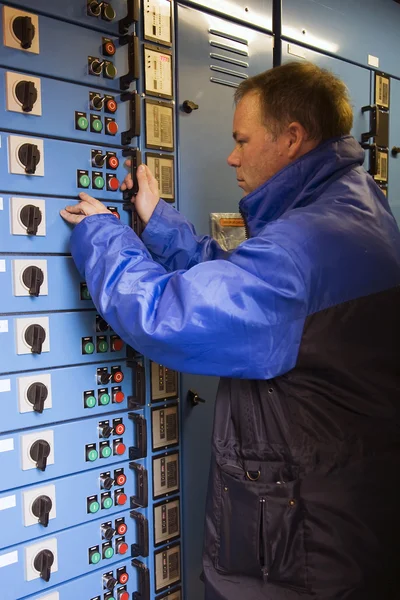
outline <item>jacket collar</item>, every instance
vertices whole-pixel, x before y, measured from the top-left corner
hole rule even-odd
[[[352,135],[328,140],[281,170],[265,183],[242,199],[238,205],[245,220],[251,237],[257,235],[266,224],[281,217],[288,210],[309,204],[319,196],[327,182],[338,177],[345,171],[355,166],[362,165],[364,161],[364,151]]]

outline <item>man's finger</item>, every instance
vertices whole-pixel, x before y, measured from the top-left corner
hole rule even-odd
[[[66,206],[65,209],[68,213],[84,215],[85,216],[89,216],[94,214],[98,214],[99,210],[96,210],[97,207],[93,205],[88,202],[82,200],[79,204],[70,206]]]
[[[123,191],[127,189],[132,189],[133,185],[133,181],[131,175],[127,175],[129,176],[126,176],[122,184],[121,185],[121,190]]]
[[[131,159],[127,159],[124,163],[124,167],[125,166],[128,168],[132,167],[131,166]]]
[[[84,192],[80,192],[79,195],[81,201],[84,201],[94,206],[99,208],[104,206],[100,201],[94,198],[88,194]]]
[[[61,209],[60,214],[68,223],[75,225],[81,222],[85,217],[85,216],[81,214],[77,215],[76,214],[72,214],[66,210],[62,210]]]
[[[146,169],[147,169],[146,165],[142,164],[140,165],[139,165],[136,171],[136,175],[138,182],[139,187],[142,191],[148,189],[149,189],[149,182],[148,175]]]

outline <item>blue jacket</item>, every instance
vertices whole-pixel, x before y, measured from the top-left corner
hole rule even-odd
[[[231,253],[224,253],[210,237],[197,237],[191,225],[175,209],[160,201],[140,240],[131,229],[107,214],[85,218],[72,234],[72,254],[101,315],[128,344],[153,360],[180,371],[222,376],[215,411],[213,450],[205,530],[204,569],[206,600],[335,600],[394,600],[399,595],[395,583],[400,541],[400,521],[395,490],[400,482],[399,396],[400,386],[400,233],[382,192],[363,168],[364,152],[351,136],[328,141],[285,168],[239,203],[251,237]]]

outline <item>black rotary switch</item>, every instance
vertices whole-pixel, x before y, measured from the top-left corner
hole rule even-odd
[[[37,145],[29,143],[26,143],[21,145],[18,151],[18,156],[20,161],[25,167],[25,172],[28,174],[33,174],[36,172],[36,168],[40,160],[40,152]]]
[[[199,107],[197,104],[191,101],[187,100],[185,100],[182,105],[182,111],[188,114],[192,113],[193,110],[197,110]]]
[[[47,464],[47,459],[50,453],[51,449],[49,443],[45,440],[40,439],[33,443],[30,449],[30,455],[32,460],[36,462],[36,466],[40,471],[45,471]]]
[[[101,152],[97,152],[99,153],[94,154],[92,158],[92,165],[98,167],[98,168],[102,168],[104,166],[106,158],[107,155],[105,153],[104,156]]]
[[[107,384],[110,382],[112,375],[105,371],[104,372],[100,372],[97,376],[97,380],[98,384]]]
[[[37,206],[31,205],[25,205],[21,210],[20,215],[20,219],[22,223],[26,228],[28,235],[36,235],[40,224],[42,220],[42,214],[40,210]]]
[[[105,98],[97,94],[98,95],[94,95],[91,100],[91,105],[94,110],[102,110],[104,104]]]
[[[98,317],[96,320],[96,331],[99,332],[105,332],[109,329],[109,325],[108,324],[102,317]]]
[[[31,48],[32,44],[35,34],[35,28],[32,22],[31,17],[26,16],[24,17],[16,17],[12,24],[13,31],[15,35],[20,41],[21,46],[23,49],[27,49]]]
[[[114,480],[108,475],[101,475],[100,478],[100,484],[102,489],[110,490],[113,486],[114,484]]]
[[[87,5],[87,15],[95,17],[99,17],[101,13],[101,6],[98,2],[97,0],[90,0]]]
[[[39,552],[36,556],[34,560],[34,568],[40,573],[40,577],[47,583],[50,579],[51,571],[51,567],[54,561],[54,555],[50,550],[46,549]]]
[[[103,1],[102,6],[102,19],[103,19],[110,22],[114,20],[116,16],[116,13],[114,9],[109,3]]]
[[[204,403],[207,401],[200,397],[199,397],[197,393],[193,390],[189,389],[187,393],[187,401],[191,403],[192,406],[196,406],[200,403]]]
[[[40,293],[40,288],[43,283],[44,279],[44,275],[42,270],[36,266],[30,266],[25,269],[22,275],[22,280],[24,284],[29,290],[29,294],[33,296],[38,297]]]
[[[89,62],[89,71],[93,74],[97,76],[101,75],[103,67],[104,61],[101,61],[97,58],[95,58]]]
[[[99,437],[104,438],[108,438],[111,436],[112,432],[112,427],[107,424],[101,424],[99,427]]]
[[[43,344],[46,338],[46,333],[43,327],[37,324],[33,324],[28,327],[25,332],[25,340],[30,347],[31,345],[31,352],[35,354],[41,354]]]
[[[103,538],[109,541],[112,539],[115,534],[115,529],[110,526],[111,525],[103,525],[101,528]]]
[[[39,382],[35,382],[28,387],[27,393],[27,397],[28,401],[32,404],[35,412],[42,413],[44,409],[44,404],[48,396],[48,389],[43,383]]]
[[[117,580],[111,575],[104,575],[103,578],[103,582],[104,588],[111,592],[114,588],[117,583]]]
[[[15,93],[18,100],[22,106],[22,110],[25,112],[31,112],[37,100],[38,96],[37,90],[34,83],[35,82],[22,80],[18,82],[15,89]]]
[[[47,527],[49,522],[49,515],[51,511],[52,507],[52,499],[45,495],[41,495],[35,499],[32,505],[32,512],[38,519],[39,523],[45,527]]]

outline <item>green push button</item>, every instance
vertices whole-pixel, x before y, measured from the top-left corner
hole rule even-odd
[[[110,395],[105,393],[103,394],[101,394],[99,400],[100,400],[100,404],[104,406],[109,404],[110,402]]]
[[[87,457],[90,462],[93,462],[97,460],[98,456],[98,452],[94,449],[93,449],[89,451]]]
[[[91,298],[89,291],[87,287],[86,287],[82,289],[82,299],[85,300],[90,300]]]
[[[93,564],[97,564],[100,562],[101,558],[101,556],[99,552],[95,552],[91,554],[90,559],[90,563]]]
[[[114,553],[114,551],[112,547],[107,547],[104,551],[104,558],[109,559],[111,559],[113,557]]]
[[[102,340],[98,342],[98,352],[104,353],[108,351],[109,348],[108,343],[107,341],[103,340]]]
[[[94,350],[94,344],[91,342],[86,342],[84,345],[84,354],[93,354]]]
[[[90,513],[92,513],[93,514],[98,512],[100,508],[100,506],[98,502],[96,501],[94,501],[90,503],[89,508]]]
[[[85,117],[79,117],[77,121],[77,125],[79,129],[83,130],[87,130],[88,126],[88,119]]]
[[[109,509],[113,506],[113,502],[112,498],[108,497],[103,500],[103,508],[108,509]]]
[[[83,188],[88,188],[90,185],[90,180],[89,176],[85,174],[86,175],[81,175],[79,178],[79,185]]]
[[[92,122],[92,129],[96,132],[101,132],[103,128],[103,125],[101,120],[99,119],[94,119]]]
[[[93,396],[88,396],[85,400],[85,404],[87,408],[94,408],[96,405],[96,398]]]
[[[101,450],[101,454],[103,458],[108,458],[111,456],[112,452],[111,448],[108,446],[104,446]]]
[[[103,189],[103,188],[105,184],[104,178],[100,176],[96,176],[94,180],[94,187],[98,189]]]

